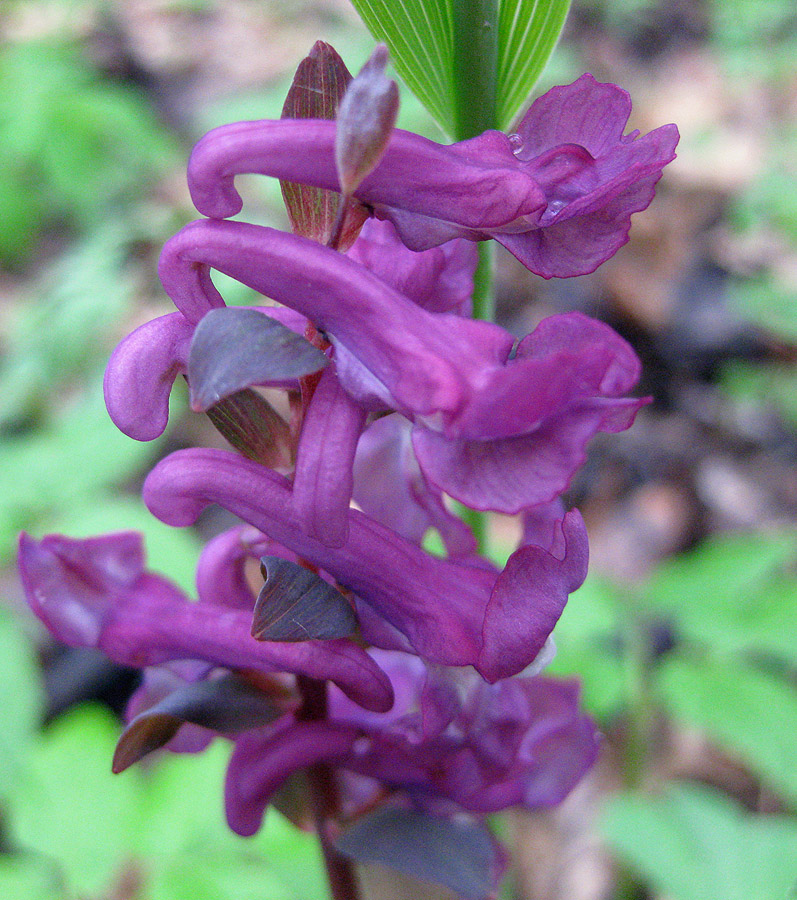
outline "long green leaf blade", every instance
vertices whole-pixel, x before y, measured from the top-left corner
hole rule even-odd
[[[497,88],[497,119],[499,127],[508,129],[523,103],[527,99],[553,51],[563,27],[571,0],[499,0],[499,34]]]
[[[454,45],[468,39],[454,26],[457,18],[456,0],[351,0],[354,6],[373,35],[387,44],[397,71],[447,132],[454,135],[458,130],[458,107],[474,103],[467,71],[457,72],[457,62],[462,55]],[[498,12],[497,70],[495,74],[497,115],[496,126],[507,129],[528,97],[553,51],[563,27],[571,0],[497,0]],[[484,97],[484,103],[492,103],[492,97]]]
[[[450,0],[352,0],[353,5],[373,35],[387,44],[396,70],[446,131],[452,132],[454,121],[454,98],[452,69],[453,49],[453,27]]]

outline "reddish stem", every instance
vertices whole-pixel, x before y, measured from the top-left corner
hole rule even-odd
[[[359,888],[351,862],[336,850],[331,838],[330,826],[334,826],[340,814],[339,796],[331,767],[325,764],[317,764],[309,768],[307,774],[310,789],[311,803],[333,900],[357,900],[360,896]],[[302,706],[296,718],[310,722],[327,719],[327,688],[325,682],[301,675],[297,675],[297,684],[303,700]]]

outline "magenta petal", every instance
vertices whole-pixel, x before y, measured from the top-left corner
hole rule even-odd
[[[648,400],[599,398],[576,403],[560,414],[549,417],[540,427],[526,435],[488,441],[449,440],[440,434],[418,426],[413,430],[413,444],[418,461],[426,478],[438,488],[471,508],[514,514],[528,507],[549,501],[563,492],[586,459],[586,446],[598,431],[620,431],[630,427],[638,410]]]
[[[674,157],[679,135],[675,125],[665,125],[644,136],[622,134],[632,107],[627,93],[614,85],[598,83],[591,75],[584,75],[571,85],[555,88],[536,100],[519,126],[518,158],[538,180],[547,196],[548,206],[538,222],[522,233],[494,233],[495,237],[528,268],[547,278],[585,274],[594,270],[627,242],[631,215],[648,207],[663,169]],[[587,150],[588,158],[562,166],[567,146],[576,154],[578,146]]]
[[[353,484],[352,467],[358,440],[365,422],[366,413],[363,407],[351,398],[342,388],[333,367],[329,366],[322,375],[304,418],[297,454],[295,474],[293,480],[293,497],[297,513],[306,532],[331,547],[340,547],[345,543],[348,533],[348,513]]]
[[[105,401],[111,418],[120,430],[132,438],[143,441],[153,440],[162,434],[168,421],[169,397],[175,378],[186,370],[188,351],[195,326],[178,312],[162,316],[140,326],[121,342],[114,351],[107,366],[104,381]]]
[[[467,665],[475,662],[479,652],[484,609],[495,578],[494,573],[433,558],[402,538],[355,510],[349,510],[349,539],[342,548],[330,548],[305,534],[293,507],[289,482],[270,470],[230,453],[216,450],[183,450],[172,454],[157,465],[145,481],[144,500],[155,516],[172,525],[191,524],[207,504],[216,502],[335,577],[407,637],[417,652],[427,658],[448,665]]]
[[[180,311],[159,317],[137,328],[119,344],[111,355],[104,377],[105,400],[110,417],[120,430],[134,439],[144,441],[154,440],[162,434],[168,422],[170,394],[176,377],[186,372],[189,350],[196,323],[185,318]],[[258,310],[298,333],[303,334],[307,320],[293,310],[271,307]],[[295,387],[296,381],[290,381],[279,386]]]
[[[552,553],[541,547],[524,547],[512,556],[506,569],[497,579],[493,570],[435,558],[354,509],[349,511],[349,539],[341,549],[328,547],[304,533],[292,504],[290,483],[274,472],[231,453],[217,450],[182,450],[159,462],[144,484],[144,500],[155,516],[172,525],[190,525],[209,503],[218,503],[332,576],[407,638],[416,652],[430,661],[455,666],[475,665],[489,681],[519,672],[532,662],[542,648],[565,603],[567,593],[581,583],[586,571],[586,535],[577,512],[564,517],[563,538]]]
[[[292,723],[289,718],[267,728],[249,731],[237,738],[228,766],[225,784],[225,806],[228,823],[232,830],[242,836],[252,836],[259,829],[266,809],[274,793],[292,773],[322,762],[333,763],[343,759],[350,750],[359,733],[357,728],[325,722],[306,722]]]
[[[520,170],[506,135],[491,131],[473,141],[447,147],[395,128],[381,162],[356,190],[354,195],[370,206],[391,206],[456,223],[467,228],[497,227],[539,210],[545,199],[534,179]],[[189,188],[197,210],[211,218],[225,218],[237,214],[243,205],[234,185],[235,174],[256,173],[339,191],[334,155],[336,124],[333,120],[284,120],[244,122],[219,127],[202,138],[194,149],[188,167]]]
[[[468,316],[473,290],[473,276],[478,259],[477,249],[472,242],[463,239],[453,240],[423,252],[413,252],[402,243],[391,223],[368,219],[357,240],[348,252],[348,256],[363,265],[390,286],[420,306],[432,312],[454,312]]]
[[[592,721],[578,710],[580,686],[576,680],[566,681],[543,677],[530,679],[524,684],[529,718],[536,724],[526,733],[517,753],[522,767],[529,766],[529,775],[525,780],[522,802],[529,807],[552,806],[560,803],[596,760],[598,752],[598,740]]]
[[[490,744],[501,736],[512,743],[512,751],[493,776],[468,798],[468,807],[483,812],[499,810],[511,805],[522,804],[530,808],[548,807],[560,803],[594,763],[598,753],[598,736],[590,719],[578,710],[578,683],[539,677],[502,682],[484,692],[479,713],[487,709],[488,715],[477,719],[470,725],[480,733],[476,745],[482,760],[486,750],[495,758]],[[496,689],[506,693],[515,705],[512,719],[502,722],[489,711],[500,704],[500,696],[493,695]]]
[[[161,256],[160,273],[165,289],[183,314],[194,321],[224,302],[210,281],[209,271],[212,267],[307,316],[344,348],[381,384],[396,404],[420,415],[454,415],[480,383],[480,370],[504,363],[514,343],[511,335],[491,323],[472,321],[448,314],[428,313],[395,291],[363,267],[339,253],[298,236],[240,222],[199,221],[190,224],[167,243]],[[338,375],[344,381],[339,358]]]
[[[259,643],[250,636],[251,612],[231,608],[222,613],[216,603],[190,602],[168,581],[144,570],[140,534],[120,534],[80,541],[52,534],[38,543],[23,535],[20,543],[19,566],[29,604],[57,638],[73,646],[99,647],[111,659],[125,666],[144,667],[181,659],[194,659],[233,669],[298,672],[320,679],[331,679],[356,702],[375,710],[389,710],[393,700],[389,680],[363,649],[346,640],[312,641],[297,644]]]
[[[542,226],[519,234],[495,234],[496,239],[502,244],[527,268],[546,278],[587,274],[594,271],[628,241],[632,214],[647,208],[655,196],[655,188],[665,165],[674,159],[678,133],[674,125],[666,125],[633,142],[634,157],[625,171],[585,194],[578,201],[556,210],[556,215]]]
[[[363,433],[358,446],[354,466],[354,498],[366,514],[414,543],[421,545],[428,528],[437,528],[451,556],[471,556],[477,553],[476,541],[469,527],[446,509],[439,491],[428,484],[419,468],[414,455],[410,438],[410,423],[395,415],[378,419]]]
[[[133,589],[137,583],[144,566],[143,545],[139,534],[130,532],[106,535],[78,541],[53,534],[39,543],[23,532],[19,542],[18,564],[25,595],[33,611],[60,641],[74,647],[98,647],[101,640],[103,627],[115,594]]]
[[[627,92],[613,84],[597,82],[588,72],[569,85],[554,87],[534,101],[516,129],[523,143],[514,153],[522,161],[531,160],[558,145],[575,143],[584,146],[594,158],[603,156],[611,152],[622,139],[624,129],[631,112],[631,99]]]
[[[255,596],[246,576],[245,565],[249,560],[268,554],[263,546],[268,540],[249,525],[235,527],[219,534],[206,544],[200,556],[196,572],[197,595],[200,601],[247,610],[251,613],[254,608]]]
[[[571,510],[560,525],[565,548],[560,554],[532,545],[523,546],[510,557],[503,572],[499,575],[486,610],[483,633],[484,642],[477,669],[490,682],[519,672],[540,652],[564,609],[568,594],[578,588],[586,578],[588,561],[588,547],[586,529],[579,513]],[[533,609],[533,616],[520,613],[525,608]]]
[[[572,404],[595,397],[615,397],[627,392],[637,381],[641,368],[638,358],[629,344],[607,326],[580,313],[568,313],[547,318],[519,343],[515,357],[502,366],[485,371],[482,391],[455,417],[450,418],[442,430],[448,437],[481,440],[511,437],[529,433],[551,416],[566,411]]]

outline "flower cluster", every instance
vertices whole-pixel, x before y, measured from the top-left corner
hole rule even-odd
[[[133,438],[151,441],[166,427],[171,386],[179,374],[188,377],[193,408],[206,412],[237,450],[180,449],[159,463],[144,482],[144,501],[156,517],[176,527],[192,524],[208,504],[218,504],[244,522],[210,541],[198,562],[196,602],[145,568],[140,538],[129,533],[79,540],[57,536],[21,541],[20,566],[29,602],[54,635],[72,645],[98,647],[121,664],[146,668],[114,766],[122,769],[153,748],[196,749],[218,732],[234,742],[226,789],[228,820],[240,835],[256,832],[266,806],[293,772],[324,764],[335,771],[345,813],[354,818],[380,797],[440,815],[559,803],[597,753],[595,729],[578,710],[576,687],[538,674],[551,655],[551,634],[568,598],[587,575],[587,538],[579,512],[565,512],[561,499],[595,433],[625,430],[645,401],[625,396],[639,378],[639,362],[630,347],[607,326],[576,313],[550,317],[520,341],[495,324],[469,319],[477,241],[494,238],[543,277],[589,273],[627,241],[631,213],[646,207],[678,139],[674,126],[623,135],[631,104],[625,92],[586,76],[535,101],[513,136],[493,131],[449,147],[392,128],[391,91],[355,81],[348,107],[382,102],[359,169],[340,148],[348,122],[316,117],[232,124],[201,139],[188,164],[193,203],[207,218],[189,224],[163,247],[159,276],[177,311],[143,325],[123,341],[110,359],[105,384],[108,409],[118,427]],[[271,175],[302,189],[293,234],[229,219],[242,208],[233,177],[244,172]],[[480,556],[472,530],[450,510],[447,496],[471,508],[523,515],[523,539],[502,570]],[[279,305],[229,310],[210,278],[213,270],[227,274]],[[253,386],[285,392],[289,421]],[[424,551],[428,529],[436,529],[446,548],[445,559]],[[315,241],[319,204],[329,211],[328,244]],[[341,68],[330,49],[318,44],[305,67],[319,61]],[[252,563],[261,558],[266,581],[260,594],[253,588]],[[385,78],[371,61],[364,78]]]

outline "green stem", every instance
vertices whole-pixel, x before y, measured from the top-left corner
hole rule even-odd
[[[495,243],[491,241],[483,241],[478,244],[479,261],[474,276],[473,309],[473,318],[494,322],[495,314],[494,289]]]
[[[493,278],[495,251],[494,243],[490,241],[478,243],[479,261],[474,276],[473,309],[473,318],[489,321],[494,321],[494,305]],[[463,506],[460,512],[462,518],[471,528],[477,541],[479,552],[485,554],[488,550],[488,531],[486,514]]]
[[[498,0],[453,0],[453,68],[455,135],[456,140],[465,140],[497,126]],[[494,295],[493,290],[494,248],[491,241],[479,243],[479,262],[474,278],[473,317],[491,322],[494,318]],[[487,550],[487,523],[485,514],[475,510],[463,509],[462,517],[472,528],[481,553]]]
[[[459,517],[471,528],[476,539],[479,553],[483,555],[487,553],[488,549],[488,539],[487,518],[485,513],[480,511],[471,509],[465,506],[459,505]]]
[[[640,619],[635,598],[629,597],[626,604],[625,640],[626,644],[625,661],[626,692],[628,704],[628,730],[623,765],[623,773],[626,786],[633,789],[641,785],[650,762],[649,755],[651,750],[655,716],[653,701],[651,697],[650,676],[651,661],[649,640],[644,624]]]
[[[496,98],[498,47],[498,0],[453,0],[453,67],[455,134],[456,140],[465,140],[489,129],[497,127],[497,107]]]

